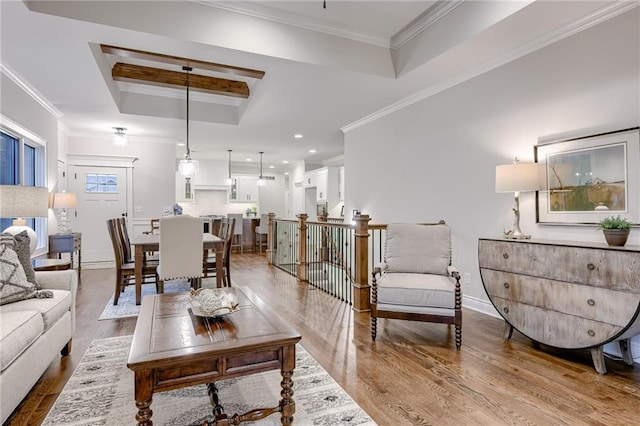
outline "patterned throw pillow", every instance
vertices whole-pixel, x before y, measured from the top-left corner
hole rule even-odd
[[[23,267],[27,280],[35,285],[38,289],[42,289],[36,281],[35,273],[31,261],[30,238],[26,231],[23,231],[12,236],[15,240],[14,251],[17,253],[19,260]],[[6,233],[1,234],[0,238],[7,236],[11,236],[12,234],[4,232]]]
[[[7,238],[3,235],[0,239],[0,305],[35,297],[37,293],[37,289],[35,285],[27,280],[25,273],[16,253],[13,248],[15,244],[15,240]]]

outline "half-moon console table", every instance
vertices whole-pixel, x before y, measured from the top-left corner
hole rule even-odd
[[[505,320],[505,340],[510,339],[514,328],[531,339],[550,346],[568,349],[590,349],[596,372],[606,374],[603,345],[618,340],[625,364],[633,365],[630,343],[631,337],[640,333],[640,246],[610,247],[604,244],[538,240],[479,239],[479,266],[484,287],[492,303]]]

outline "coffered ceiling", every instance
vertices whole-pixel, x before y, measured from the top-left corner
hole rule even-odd
[[[351,1],[327,0],[325,10],[321,0],[299,1],[124,1],[76,0],[72,1],[0,1],[1,62],[4,73],[27,85],[60,119],[70,137],[110,138],[114,126],[126,127],[130,139],[175,144],[185,141],[185,98],[184,63],[192,65],[191,127],[190,142],[194,158],[227,159],[227,149],[234,149],[234,159],[256,158],[264,150],[265,167],[301,160],[317,163],[336,158],[343,152],[343,130],[429,96],[637,6],[638,1]],[[176,156],[184,154],[184,148],[176,147]],[[296,132],[305,136],[295,140]]]

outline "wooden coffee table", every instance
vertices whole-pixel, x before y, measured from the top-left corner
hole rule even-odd
[[[236,298],[241,307],[237,312],[218,318],[206,318],[193,315],[189,308],[189,293],[177,293],[146,296],[143,300],[136,326],[127,365],[135,373],[135,403],[138,410],[136,415],[137,425],[151,426],[152,413],[151,406],[153,393],[207,383],[216,425],[237,425],[244,421],[255,421],[277,412],[281,414],[281,424],[292,424],[295,410],[291,378],[295,367],[295,345],[302,337],[252,292],[246,287],[233,287],[224,289]],[[281,399],[276,407],[268,408],[257,408],[245,414],[238,414],[228,417],[220,404],[214,382],[224,379],[242,376],[275,369],[281,370]]]

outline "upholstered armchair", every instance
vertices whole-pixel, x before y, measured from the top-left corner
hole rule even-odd
[[[451,231],[443,220],[436,224],[391,224],[387,226],[384,262],[374,267],[371,296],[371,339],[376,340],[378,318],[387,318],[451,324],[455,324],[455,341],[457,350],[461,348],[461,332],[462,326],[460,274],[451,264]]]

